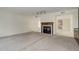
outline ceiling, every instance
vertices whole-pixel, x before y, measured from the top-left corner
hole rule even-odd
[[[30,15],[37,14],[35,13],[43,11],[50,12],[54,12],[66,10],[73,9],[77,9],[77,7],[0,7],[0,10],[3,10],[9,12],[18,13],[19,14]]]

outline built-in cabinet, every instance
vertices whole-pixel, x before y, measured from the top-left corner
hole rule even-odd
[[[78,10],[78,28],[74,28],[74,37],[78,44],[79,44],[79,7]]]
[[[71,14],[67,15],[69,14],[65,15],[63,15],[57,16],[56,23],[56,34],[58,35],[62,35],[66,36],[73,37],[73,18]]]

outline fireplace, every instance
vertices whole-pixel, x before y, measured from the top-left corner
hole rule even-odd
[[[53,33],[53,22],[42,22],[41,25],[41,33],[50,34],[52,35]]]

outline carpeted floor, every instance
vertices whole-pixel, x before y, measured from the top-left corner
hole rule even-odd
[[[7,37],[1,38],[0,39],[0,51],[79,51],[79,47],[75,40],[75,39],[67,37],[54,35],[52,36],[47,34],[43,34],[35,32],[28,32],[30,33],[21,34]]]

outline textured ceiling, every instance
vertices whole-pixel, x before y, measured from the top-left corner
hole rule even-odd
[[[9,12],[18,13],[19,14],[30,15],[37,14],[35,13],[43,11],[50,12],[54,12],[66,10],[73,9],[77,9],[77,7],[0,7],[0,10],[3,10]]]

